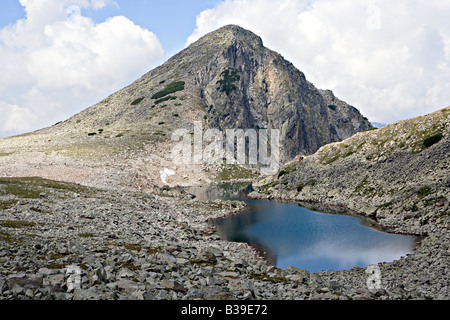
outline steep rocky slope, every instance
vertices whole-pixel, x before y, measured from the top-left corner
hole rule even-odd
[[[176,174],[168,178],[167,183],[184,185],[203,184],[219,180],[234,178],[252,178],[260,172],[250,169],[239,169],[232,165],[215,167],[208,167],[201,164],[175,165],[171,157],[173,130],[181,128],[193,132],[194,123],[202,123],[203,131],[209,128],[215,128],[223,131],[227,129],[279,129],[281,133],[281,162],[289,161],[297,154],[311,154],[327,143],[343,140],[362,130],[371,128],[370,123],[356,109],[335,97],[331,91],[318,90],[306,80],[305,75],[275,52],[264,47],[261,38],[252,33],[237,26],[227,26],[207,35],[125,88],[117,92],[95,105],[65,121],[30,134],[0,140],[0,176],[39,176],[52,179],[69,181],[95,186],[148,189],[155,185],[163,184],[160,174],[163,169],[173,170]]]
[[[431,114],[412,119],[401,121],[383,128],[360,133],[342,142],[324,146],[316,153],[308,157],[299,157],[281,169],[278,175],[261,180],[256,184],[257,192],[253,196],[281,198],[341,207],[371,217],[384,226],[399,232],[419,234],[430,234],[440,229],[449,227],[450,193],[450,106]]]

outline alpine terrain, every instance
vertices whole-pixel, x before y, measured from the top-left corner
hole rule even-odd
[[[341,141],[360,131],[371,128],[370,122],[353,107],[335,97],[331,91],[317,89],[305,79],[305,75],[277,53],[264,47],[261,39],[251,32],[234,25],[229,25],[207,35],[127,87],[113,94],[102,101],[67,120],[36,132],[2,140],[0,144],[0,174],[4,176],[38,176],[51,179],[69,181],[97,187],[101,186],[149,190],[155,185],[193,185],[224,180],[250,178],[258,174],[257,166],[243,168],[224,161],[221,165],[212,167],[199,162],[177,165],[172,158],[172,133],[177,129],[184,129],[193,134],[195,123],[199,124],[202,133],[211,128],[225,133],[227,129],[280,129],[280,162],[290,161],[299,154],[310,155],[327,143]],[[176,174],[161,178],[161,173],[164,169]]]
[[[0,140],[0,300],[272,300],[364,300],[449,299],[450,235],[449,231],[450,193],[450,107],[418,118],[405,120],[376,130],[358,110],[339,99],[330,91],[315,88],[301,72],[279,54],[265,47],[258,36],[238,26],[229,25],[205,36],[125,88],[66,120],[41,130]],[[219,184],[227,192],[234,188],[252,190],[251,197],[293,201],[317,208],[366,216],[376,225],[394,232],[416,235],[421,240],[413,254],[376,265],[377,274],[367,274],[368,268],[355,267],[350,270],[313,273],[294,267],[279,269],[264,258],[264,252],[244,243],[226,241],[217,235],[211,221],[237,214],[246,208],[246,202],[234,200],[203,201],[188,192],[187,186],[197,187]],[[208,162],[194,150],[210,150],[208,133],[222,133],[239,128],[252,140],[252,132],[279,132],[279,170],[270,175],[260,175],[264,163]],[[174,149],[186,151],[181,162],[173,161]],[[266,151],[277,154],[271,135]],[[239,141],[218,140],[239,148]],[[219,160],[227,159],[227,154],[218,152]]]

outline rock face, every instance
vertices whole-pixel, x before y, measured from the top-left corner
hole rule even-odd
[[[371,128],[371,124],[354,108],[336,98],[331,91],[318,90],[306,80],[305,75],[277,53],[264,47],[261,38],[251,32],[234,25],[229,25],[205,36],[172,58],[163,65],[144,76],[144,79],[153,79],[148,83],[153,85],[162,81],[186,81],[186,86],[193,89],[193,98],[188,102],[195,105],[204,112],[205,126],[222,130],[228,129],[271,128],[281,130],[282,150],[282,160],[290,160],[297,154],[311,154],[325,144],[343,140],[360,131]],[[153,92],[149,90],[147,100]]]
[[[283,149],[281,153],[282,160],[290,160],[298,154],[311,154],[327,143],[341,141],[360,131],[371,128],[371,124],[354,108],[336,98],[331,91],[318,90],[306,80],[305,75],[279,54],[263,46],[261,38],[251,32],[234,25],[229,25],[205,36],[171,59],[161,67],[150,72],[146,77],[160,79],[171,78],[171,81],[181,79],[194,88],[198,96],[201,108],[206,112],[207,126],[224,130],[228,128],[257,129],[273,128],[281,130],[281,138]]]
[[[159,113],[158,123],[174,123],[173,114],[178,111],[180,119],[176,119],[176,128],[192,129],[193,121],[202,121],[205,128],[214,128],[223,131],[227,129],[265,129],[269,128],[281,130],[281,161],[288,161],[298,154],[312,154],[325,144],[343,140],[358,132],[372,127],[369,121],[361,115],[358,110],[335,97],[331,91],[319,90],[306,80],[305,75],[279,54],[265,47],[260,37],[249,31],[234,25],[229,25],[207,35],[174,56],[161,66],[151,71],[129,87],[112,96],[105,103],[85,112],[101,109],[110,110],[113,105],[119,112],[110,112],[110,123],[117,121],[137,122],[146,109],[155,105],[158,110],[164,104],[166,109]],[[165,96],[168,100],[158,103],[159,93],[172,84],[184,82],[183,89]],[[128,108],[131,101],[140,101],[137,108]],[[198,113],[188,118],[186,114],[194,111]],[[182,108],[180,104],[187,105],[188,109]]]

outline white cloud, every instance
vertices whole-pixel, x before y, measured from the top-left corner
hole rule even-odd
[[[191,43],[203,35],[227,24],[237,24],[254,32],[261,36],[266,46],[279,52],[305,73],[308,79],[320,88],[333,90],[337,96],[358,108],[373,121],[382,122],[389,122],[424,114],[450,105],[450,21],[447,14],[450,10],[450,3],[445,1],[371,0],[284,0],[280,1],[262,0],[225,0],[212,9],[201,12],[197,17],[197,28],[188,39],[187,44]]]
[[[153,33],[138,26],[124,16],[113,17],[99,24],[94,23],[91,19],[81,15],[81,8],[100,9],[107,5],[115,5],[114,1],[106,0],[19,0],[25,8],[26,17],[0,30],[0,114],[0,137],[21,132],[37,129],[67,118],[135,80],[162,59],[164,53],[158,38]]]
[[[7,133],[13,133],[19,131],[25,131],[30,129],[28,123],[36,121],[36,116],[29,110],[25,108],[22,108],[16,105],[10,105],[0,101],[0,114],[4,115],[0,119],[0,125],[3,131]]]

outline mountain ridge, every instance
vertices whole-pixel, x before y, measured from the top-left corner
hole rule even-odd
[[[10,150],[33,163],[29,171],[23,166],[17,170],[12,170],[20,165],[12,158],[14,165],[3,170],[5,175],[40,175],[34,168],[42,162],[58,164],[61,175],[75,182],[115,186],[120,185],[148,189],[155,185],[161,185],[160,172],[166,168],[176,171],[176,176],[170,178],[169,183],[173,185],[205,184],[217,181],[220,177],[245,178],[256,177],[258,168],[238,169],[232,166],[211,167],[202,165],[181,166],[173,164],[170,153],[173,146],[171,135],[176,128],[193,129],[195,122],[202,122],[204,129],[217,129],[223,132],[227,129],[279,129],[281,138],[280,154],[282,163],[291,160],[298,154],[311,154],[325,144],[345,139],[360,131],[371,128],[370,122],[360,114],[358,110],[335,97],[331,91],[317,89],[308,81],[303,73],[273,50],[264,47],[262,39],[250,31],[234,25],[228,25],[208,34],[170,58],[166,62],[150,71],[128,86],[112,94],[93,106],[56,125],[14,138],[3,140],[0,146],[5,154]],[[77,178],[81,167],[74,163],[80,163],[94,170],[82,179]],[[44,178],[55,178],[59,173],[40,170]],[[118,181],[113,183],[103,176],[106,169],[110,178]],[[232,171],[240,171],[244,174],[237,174]],[[4,164],[8,157],[2,157]]]

